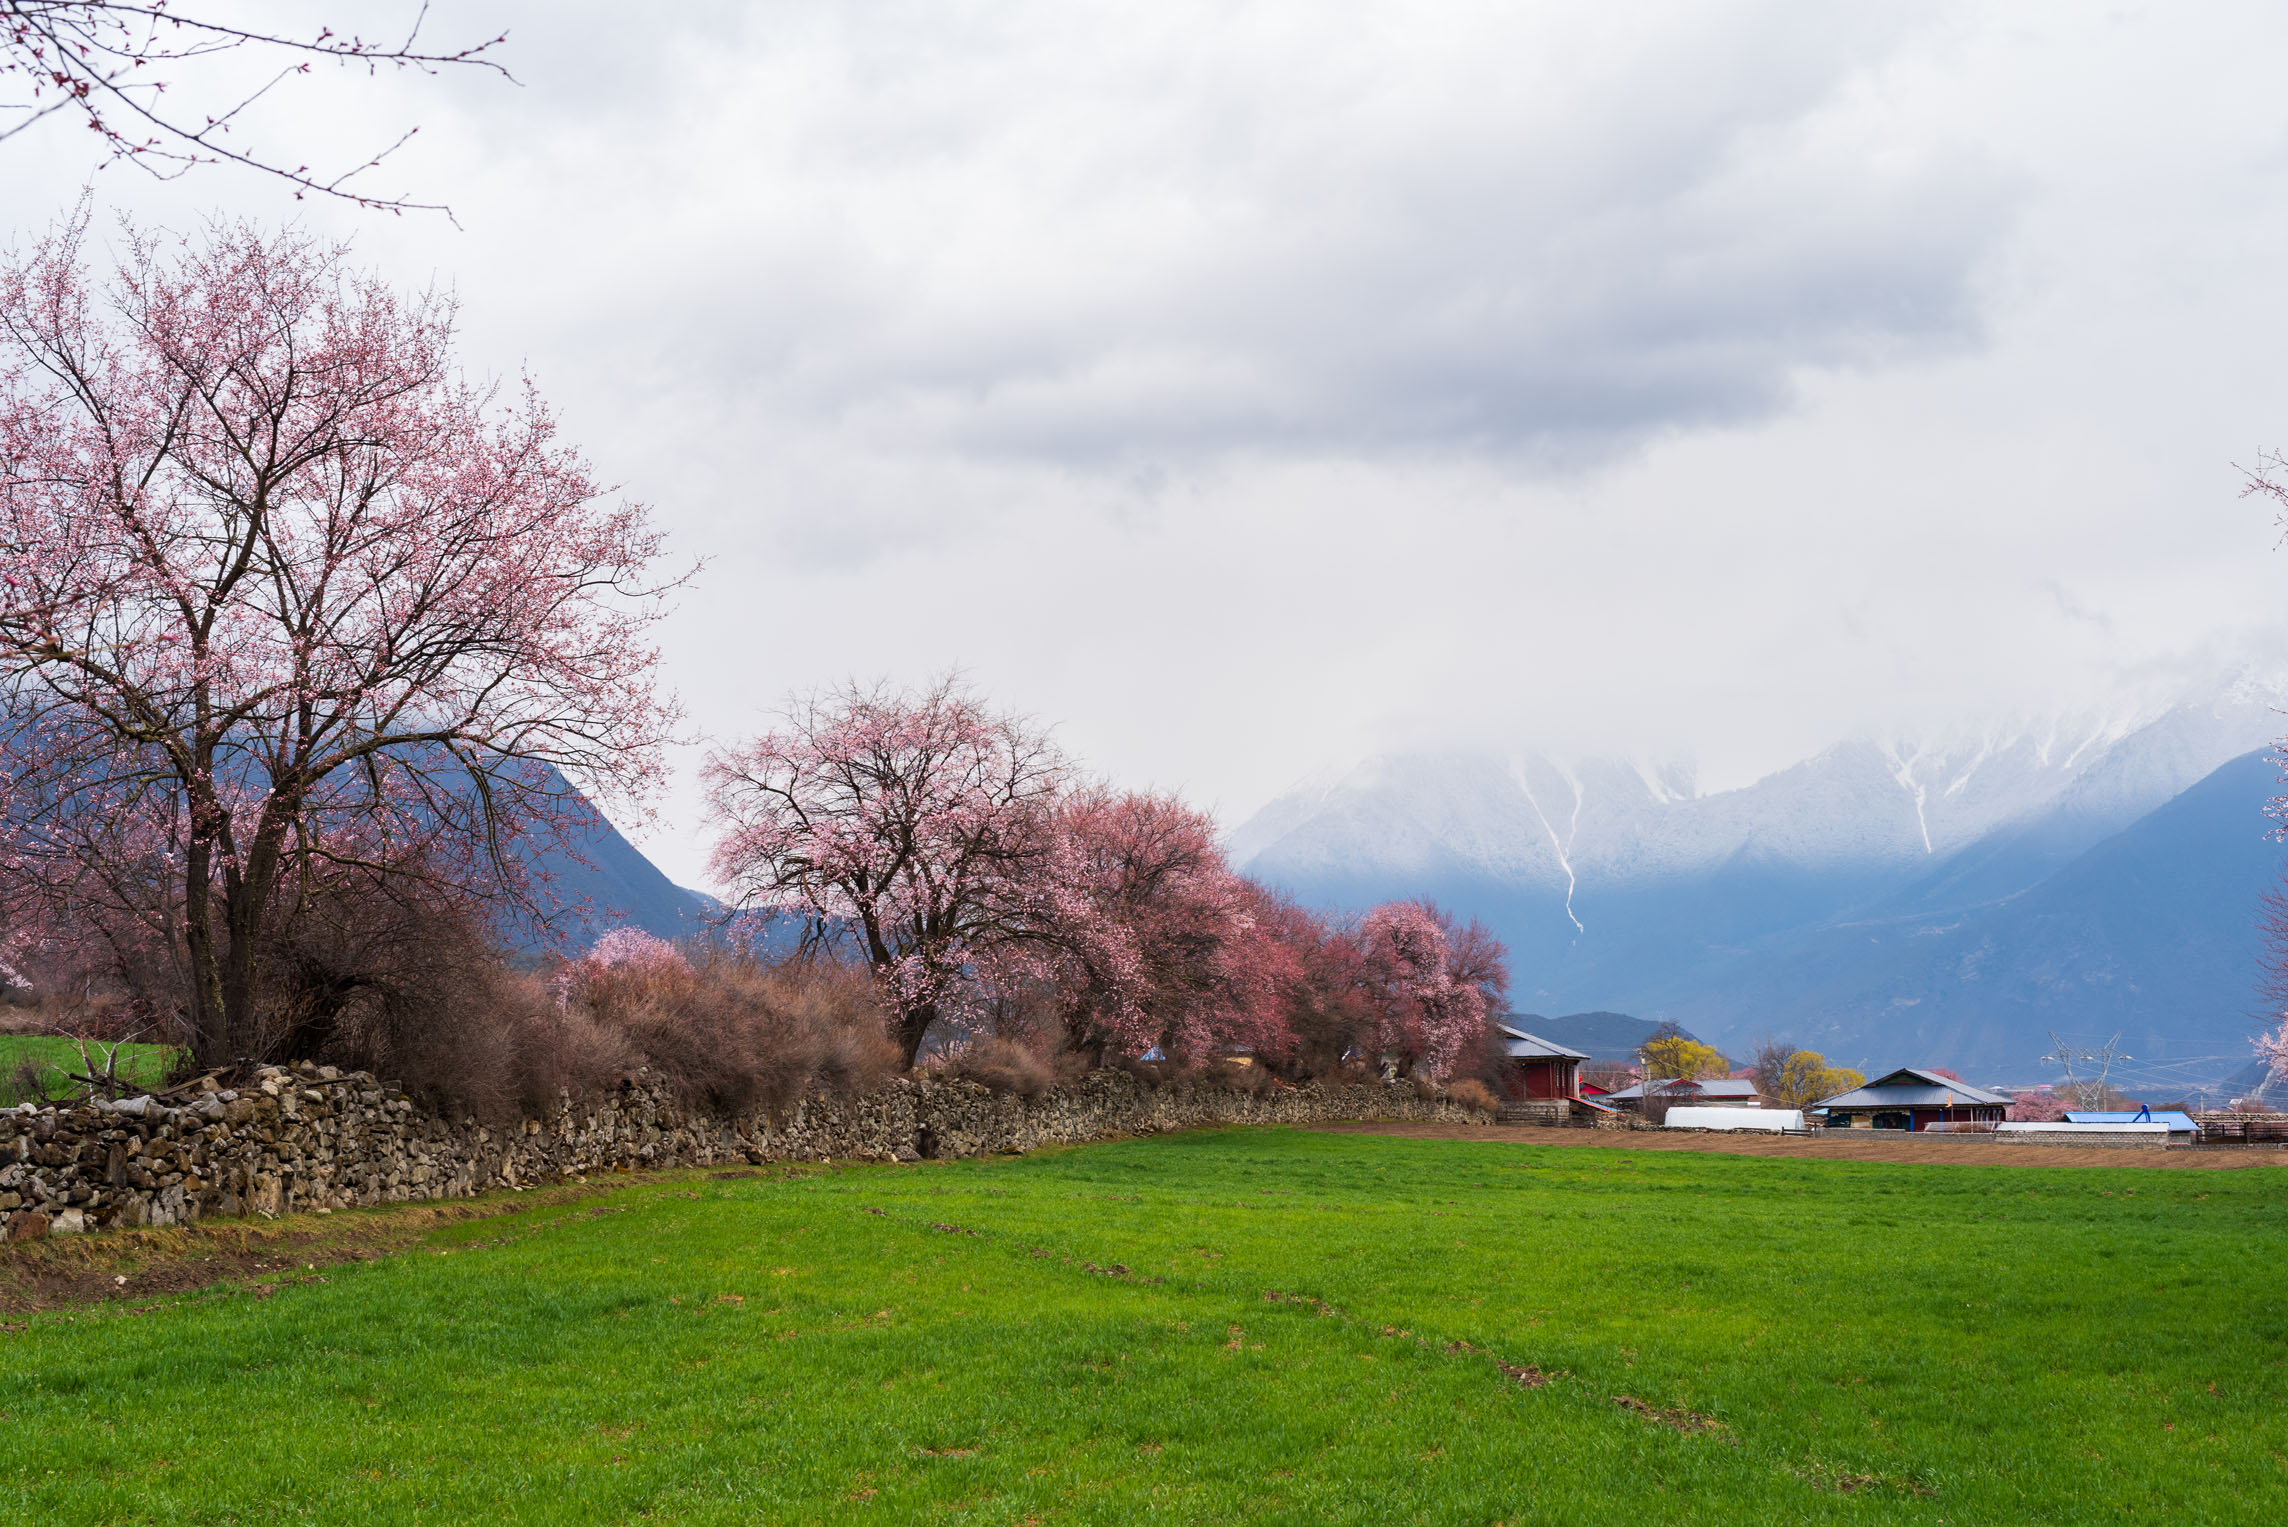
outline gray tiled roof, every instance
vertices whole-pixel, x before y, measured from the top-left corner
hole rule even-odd
[[[1504,1024],[1500,1025],[1505,1051],[1511,1058],[1568,1058],[1580,1060],[1589,1058],[1585,1053],[1562,1046]]]
[[[1820,1101],[1814,1107],[1835,1108],[1922,1107],[1966,1106],[1970,1104],[2006,1105],[2012,1101],[2006,1096],[1916,1068],[1900,1068],[1861,1087]]]
[[[1713,1078],[1688,1082],[1680,1081],[1664,1085],[1663,1094],[1675,1101],[1688,1102],[1693,1100],[1724,1099],[1744,1101],[1758,1097],[1755,1081],[1747,1079]],[[1643,1096],[1644,1084],[1640,1082],[1607,1095],[1614,1100],[1633,1100]]]

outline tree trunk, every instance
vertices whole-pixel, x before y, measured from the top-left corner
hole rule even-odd
[[[189,966],[193,1057],[202,1067],[224,1064],[233,1058],[229,1052],[229,1019],[215,942],[212,899],[213,843],[194,833],[185,853],[184,934]]]
[[[933,1002],[900,1011],[896,1022],[897,1038],[902,1050],[904,1065],[907,1070],[912,1069],[928,1030],[939,1016],[938,1005]]]
[[[284,830],[267,810],[240,872],[226,873],[224,906],[229,945],[222,967],[222,988],[235,1054],[258,1060],[273,1060],[271,1039],[285,1040],[290,1049],[292,1035],[264,1036],[260,1031],[261,973],[282,853]]]

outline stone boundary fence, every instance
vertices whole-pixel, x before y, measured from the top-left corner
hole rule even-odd
[[[438,1115],[368,1075],[306,1066],[263,1069],[237,1090],[205,1078],[183,1103],[152,1098],[0,1110],[0,1208],[10,1240],[118,1226],[166,1226],[219,1216],[264,1215],[455,1197],[615,1170],[852,1158],[882,1160],[963,1157],[1226,1123],[1308,1123],[1356,1120],[1481,1121],[1483,1114],[1451,1099],[1420,1097],[1411,1085],[1281,1085],[1259,1094],[1188,1085],[1157,1086],[1108,1070],[1030,1098],[996,1093],[969,1081],[899,1079],[881,1091],[853,1098],[808,1098],[781,1112],[723,1116],[682,1108],[664,1087],[638,1078],[607,1098],[561,1101],[548,1116],[501,1125]]]

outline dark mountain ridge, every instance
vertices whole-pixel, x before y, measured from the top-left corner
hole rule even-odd
[[[714,897],[675,884],[593,806],[587,806],[583,824],[569,835],[566,847],[535,854],[536,898],[549,914],[548,927],[517,929],[513,940],[524,954],[577,953],[611,927],[630,926],[671,941],[704,934],[720,920],[723,909]]]

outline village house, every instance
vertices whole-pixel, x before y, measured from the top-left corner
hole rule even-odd
[[[1499,1026],[1507,1062],[1502,1073],[1502,1094],[1506,1101],[1574,1100],[1580,1098],[1579,1067],[1588,1055],[1504,1024]]]
[[[1824,1111],[1828,1127],[1924,1130],[1933,1125],[2003,1121],[2011,1101],[2008,1097],[1923,1069],[1902,1067],[1862,1086],[1814,1104],[1813,1111]]]
[[[1580,1069],[1586,1054],[1503,1023],[1498,1026],[1505,1057],[1499,1080],[1500,1101],[1499,1118],[1503,1123],[1557,1125],[1615,1113],[1603,1104],[1599,1089],[1581,1082]]]
[[[1758,1108],[1765,1104],[1754,1081],[1742,1078],[1676,1078],[1637,1083],[1606,1095],[1600,1101],[1617,1108],[1641,1113],[1647,1084],[1654,1088],[1658,1097],[1672,1106]]]

